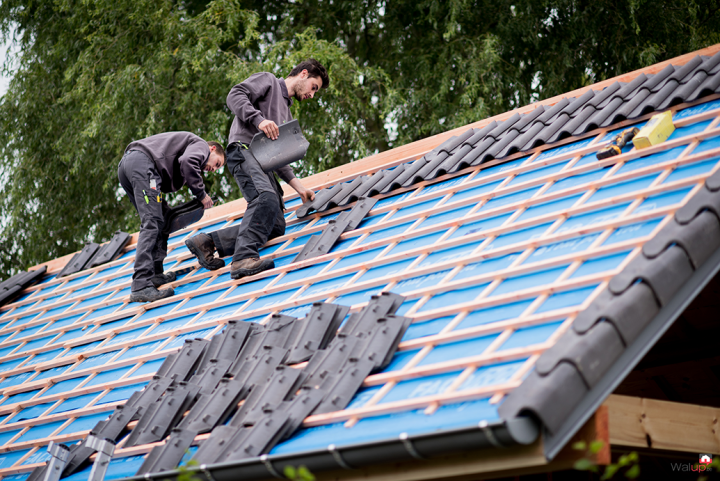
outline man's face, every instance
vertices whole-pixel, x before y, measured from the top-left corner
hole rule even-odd
[[[307,70],[303,70],[300,74],[301,79],[297,84],[295,89],[294,98],[300,101],[308,99],[312,99],[317,92],[322,86],[322,80],[318,77],[308,77]]]
[[[204,171],[209,172],[214,172],[224,165],[224,159],[222,155],[215,151],[215,146],[210,146],[211,152],[208,161],[204,167]]]

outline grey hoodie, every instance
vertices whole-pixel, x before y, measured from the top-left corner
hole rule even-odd
[[[261,72],[253,75],[241,83],[234,86],[227,96],[227,106],[235,116],[229,134],[229,143],[238,142],[249,144],[255,134],[259,132],[258,125],[264,120],[273,120],[278,126],[293,119],[290,110],[292,102],[284,79],[275,77],[271,72]],[[276,170],[281,179],[289,183],[295,176],[291,166],[287,165]]]
[[[124,151],[138,150],[149,156],[154,162],[159,174],[162,178],[161,191],[166,193],[178,191],[185,183],[198,200],[202,200],[206,195],[203,182],[202,171],[209,158],[210,150],[206,141],[191,132],[166,132],[130,143]]]

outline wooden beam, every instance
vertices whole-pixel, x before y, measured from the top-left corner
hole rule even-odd
[[[720,454],[720,431],[719,426],[720,408],[703,406],[620,395],[610,395],[604,404],[609,410],[610,443],[615,446],[623,446],[698,453]]]

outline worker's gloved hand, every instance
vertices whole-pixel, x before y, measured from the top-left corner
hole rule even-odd
[[[272,140],[276,140],[279,135],[279,129],[276,123],[271,120],[263,120],[258,126],[259,130],[265,133],[266,136]]]
[[[201,201],[202,204],[204,209],[208,209],[212,207],[213,205],[213,201],[210,196],[206,194],[204,198]]]

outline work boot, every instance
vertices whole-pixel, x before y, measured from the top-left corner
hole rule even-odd
[[[157,288],[161,286],[176,281],[176,273],[171,271],[171,272],[160,274],[155,275],[151,280],[152,284]]]
[[[130,302],[152,302],[169,297],[174,296],[174,290],[171,288],[160,290],[152,286],[150,286],[143,289],[136,291],[131,292],[130,298]]]
[[[225,266],[223,259],[215,258],[214,255],[216,249],[212,238],[206,234],[202,233],[186,240],[185,243],[192,254],[196,256],[200,265],[208,270],[216,270]]]
[[[254,275],[266,270],[274,268],[274,261],[270,259],[261,259],[256,257],[254,258],[248,258],[237,261],[233,261],[231,265],[231,279],[239,279],[248,276]]]

